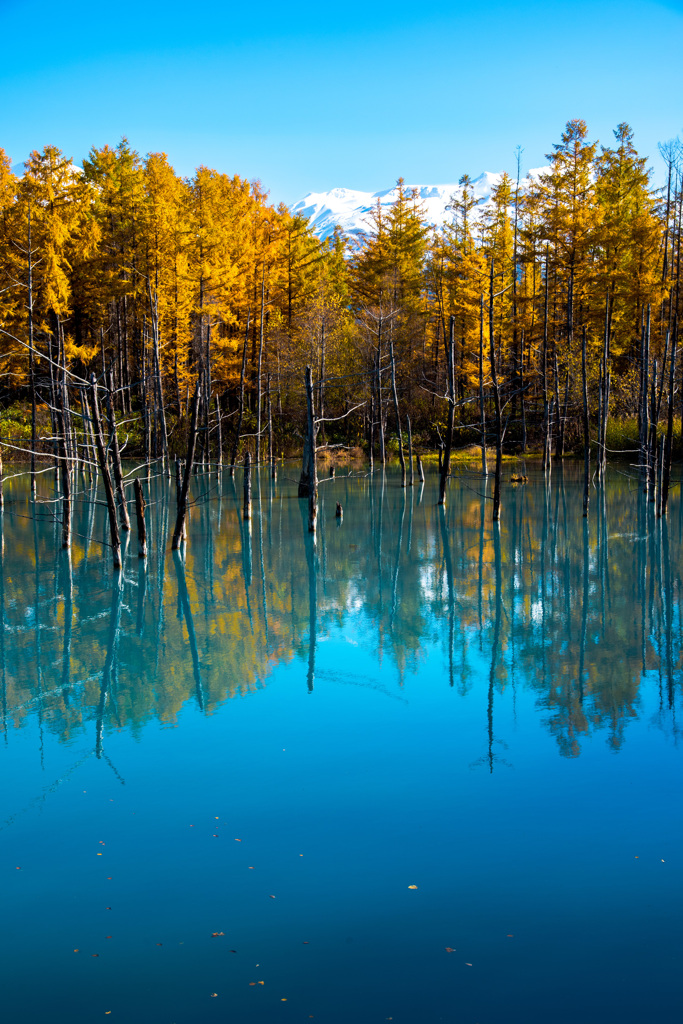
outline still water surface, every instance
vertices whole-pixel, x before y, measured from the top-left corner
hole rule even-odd
[[[240,479],[196,477],[185,562],[169,552],[174,512],[170,485],[161,477],[149,482],[147,565],[138,560],[134,527],[121,577],[109,568],[104,515],[81,480],[71,561],[58,550],[52,473],[42,475],[33,519],[24,477],[7,482],[0,584],[1,697],[0,778],[0,952],[3,1020],[79,1024],[109,1020],[137,1024],[243,1023],[533,1024],[679,1022],[683,869],[681,798],[682,505],[675,487],[667,523],[658,522],[628,476],[613,468],[604,490],[593,490],[590,522],[582,520],[580,476],[569,467],[520,487],[505,485],[501,531],[493,530],[483,482],[474,472],[452,478],[446,512],[436,507],[437,479],[404,491],[396,474],[339,476],[322,484],[317,545],[309,537],[293,469],[257,481],[252,526],[240,519]]]

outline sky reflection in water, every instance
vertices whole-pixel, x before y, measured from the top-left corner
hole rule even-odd
[[[24,478],[7,482],[0,592],[3,736],[0,745],[3,1006],[8,1020],[90,1022],[106,1016],[128,1022],[270,1021],[381,1022],[665,1022],[679,1020],[681,872],[681,504],[675,487],[667,523],[658,522],[626,475],[611,469],[605,490],[593,491],[590,523],[581,518],[581,485],[572,466],[522,487],[505,486],[501,532],[492,529],[484,481],[473,472],[453,477],[446,512],[436,507],[436,477],[403,491],[394,472],[323,482],[318,543],[313,545],[296,492],[296,470],[286,466],[275,485],[264,474],[251,526],[240,519],[240,479],[196,477],[186,561],[168,552],[175,508],[165,479],[150,480],[148,565],[138,562],[134,529],[122,579],[108,565],[104,511],[80,494],[71,562],[59,551],[53,504],[40,504],[31,520]],[[40,498],[51,499],[54,477],[40,477]]]

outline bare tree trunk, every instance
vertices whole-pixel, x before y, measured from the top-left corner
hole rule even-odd
[[[257,378],[257,425],[256,440],[255,459],[258,467],[260,460],[261,420],[262,399],[261,396],[261,387],[262,367],[264,343],[264,327],[265,263],[264,261],[262,277],[261,296],[260,327]]]
[[[406,487],[406,469],[403,448],[402,434],[397,393],[395,371],[395,361],[393,341],[393,335],[390,331],[390,355],[392,392],[396,422],[396,427],[398,440],[399,456],[400,466],[401,464],[402,487]]]
[[[160,363],[159,340],[158,305],[158,297],[155,291],[153,302],[151,292],[150,299],[153,334],[153,350],[155,381],[155,390],[158,406],[159,425],[161,433],[162,457],[168,476],[170,476],[170,464],[168,456],[168,438]]]
[[[178,502],[176,523],[172,540],[172,550],[178,550],[184,537],[185,529],[185,520],[187,505],[187,498],[193,467],[196,446],[198,410],[202,395],[201,374],[197,381],[192,403],[190,430],[188,441],[188,450],[180,492],[178,496]]]
[[[36,447],[36,394],[35,371],[34,340],[33,297],[32,231],[31,226],[31,203],[29,198],[28,209],[28,316],[29,340],[29,383],[32,404],[31,415],[31,460],[30,464],[31,484],[31,497],[35,499],[36,491],[35,451]]]
[[[549,284],[548,277],[548,251],[546,246],[546,256],[544,290],[544,317],[542,359],[544,421],[542,467],[545,473],[551,470],[550,415],[550,405],[548,397],[548,293]]]
[[[244,403],[245,381],[249,327],[250,316],[248,312],[245,332],[240,379],[239,411],[231,457],[230,476],[234,478],[234,473],[244,416]]]
[[[251,461],[250,452],[247,450],[245,454],[244,463],[244,473],[243,488],[244,492],[243,503],[243,520],[250,520],[252,516],[252,498],[251,475]]]
[[[586,356],[586,329],[584,325],[582,337],[582,379],[583,401],[583,422],[584,444],[584,483],[583,506],[583,516],[587,518],[589,511],[590,481],[590,444],[589,423],[588,402]]]
[[[380,452],[380,460],[383,468],[386,463],[386,455],[384,430],[383,407],[381,392],[381,341],[378,339],[378,346],[376,358],[376,387],[378,411],[378,421]]]
[[[321,350],[320,369],[319,392],[319,416],[321,423],[322,444],[326,443],[325,442],[324,407],[324,388],[325,366],[325,358],[326,354],[325,345],[325,327],[323,322],[321,329]]]
[[[666,516],[670,479],[674,416],[675,370],[677,347],[677,314],[674,313],[672,333],[672,344],[670,361],[666,445],[665,449],[660,502],[660,515]]]
[[[408,444],[409,446],[409,486],[414,486],[414,472],[413,455],[412,434],[410,416],[407,415]]]
[[[71,495],[71,472],[66,441],[65,419],[62,392],[58,388],[58,447],[62,488],[62,549],[69,549],[71,545],[71,516],[72,512]]]
[[[311,367],[307,366],[306,372],[307,420],[307,434],[309,449],[308,526],[309,532],[315,533],[317,524],[318,483],[317,470],[317,425],[315,417],[313,385]]]
[[[452,314],[450,318],[449,335],[447,350],[448,398],[448,416],[446,440],[441,470],[440,484],[438,504],[445,506],[446,502],[446,490],[447,480],[450,474],[450,461],[453,437],[455,392],[454,343],[455,318]]]
[[[641,486],[647,491],[648,487],[648,472],[647,453],[649,430],[648,399],[649,383],[649,352],[650,330],[650,309],[648,305],[647,316],[647,322],[642,331],[640,361],[641,365],[639,409],[640,431],[639,474]]]
[[[100,468],[104,485],[108,514],[112,551],[114,569],[121,569],[121,550],[120,537],[116,513],[116,506],[103,437],[98,404],[97,386],[95,375],[91,374],[90,381],[92,404],[92,414],[94,433]]]
[[[145,503],[141,481],[136,476],[134,483],[135,500],[138,541],[138,556],[141,558],[146,558],[147,554],[146,527],[145,518]]]
[[[486,432],[486,420],[484,390],[483,355],[484,337],[484,297],[483,292],[480,297],[480,323],[479,346],[479,395],[480,417],[481,450],[482,462],[482,476],[486,478],[488,474],[487,455]]]
[[[271,377],[268,373],[267,382],[268,389],[267,396],[268,430],[268,438],[269,460],[271,476],[272,481],[276,479],[276,461],[274,447],[272,412],[271,383]]]
[[[109,428],[111,457],[112,461],[121,528],[124,532],[131,529],[124,489],[116,423],[112,399],[113,383],[113,375],[110,369],[109,373],[108,388],[106,398],[107,415]]]
[[[657,447],[657,408],[656,397],[658,365],[656,358],[653,362],[651,382],[649,433],[647,447],[647,484],[649,502],[656,502]]]
[[[494,398],[496,441],[496,459],[492,517],[494,522],[498,522],[500,518],[502,463],[502,446],[503,442],[502,417],[500,390],[497,372],[494,333],[494,260],[491,258],[490,273],[489,316],[489,336],[491,372]]]

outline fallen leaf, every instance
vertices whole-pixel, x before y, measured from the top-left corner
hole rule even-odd
[[[156,944],[157,946],[161,946],[164,945],[160,942],[157,942]]]
[[[99,957],[99,954],[92,954],[91,956],[97,958],[95,957]]]
[[[512,934],[507,934],[506,938],[507,937],[514,937],[514,935]]]
[[[269,895],[269,898],[274,899],[276,899],[276,896],[274,895]]]
[[[259,983],[257,984],[264,986],[265,984],[266,983],[262,980],[261,980],[257,982]]]
[[[74,953],[78,953],[79,951],[79,949],[74,949],[74,951],[73,949]]]
[[[445,947],[446,952],[451,953],[456,951],[456,949],[449,947]]]
[[[242,840],[239,838],[235,838],[236,843],[237,842],[241,842]]]
[[[287,1000],[286,996],[285,998],[281,998],[280,1002],[281,1001],[287,1001]]]
[[[248,986],[255,987],[256,983],[257,982],[250,982]]]
[[[660,862],[665,863],[665,860],[663,859],[660,860],[662,861]]]
[[[233,949],[231,949],[230,952],[233,953],[237,953],[237,951]]]
[[[22,868],[18,866],[17,865],[16,870],[22,870]]]
[[[106,939],[110,939],[113,937],[110,935],[105,936]]]
[[[254,866],[249,866],[248,870],[254,870]]]
[[[107,910],[109,910],[113,909],[109,906],[104,908]]]
[[[467,961],[465,965],[470,966],[472,966],[472,963],[467,963]]]
[[[408,888],[411,889],[415,890],[419,887],[416,885],[409,885]]]
[[[217,997],[218,994],[216,993],[211,993],[211,997],[213,998]]]

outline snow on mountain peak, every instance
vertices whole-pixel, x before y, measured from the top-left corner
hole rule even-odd
[[[357,237],[369,229],[369,216],[379,200],[382,207],[390,207],[397,198],[397,186],[374,193],[340,187],[325,192],[309,193],[292,205],[291,212],[306,217],[315,235],[324,240],[331,235],[337,225],[348,235]],[[413,186],[409,185],[408,189],[416,188],[430,225],[438,226],[452,219],[453,211],[448,208],[454,197],[461,197],[463,188],[460,184],[430,184]],[[503,173],[485,171],[470,182],[475,198],[483,200],[476,210],[481,211],[489,202],[492,189],[499,183]],[[527,176],[520,184],[524,187],[542,172],[541,168],[529,171]]]

